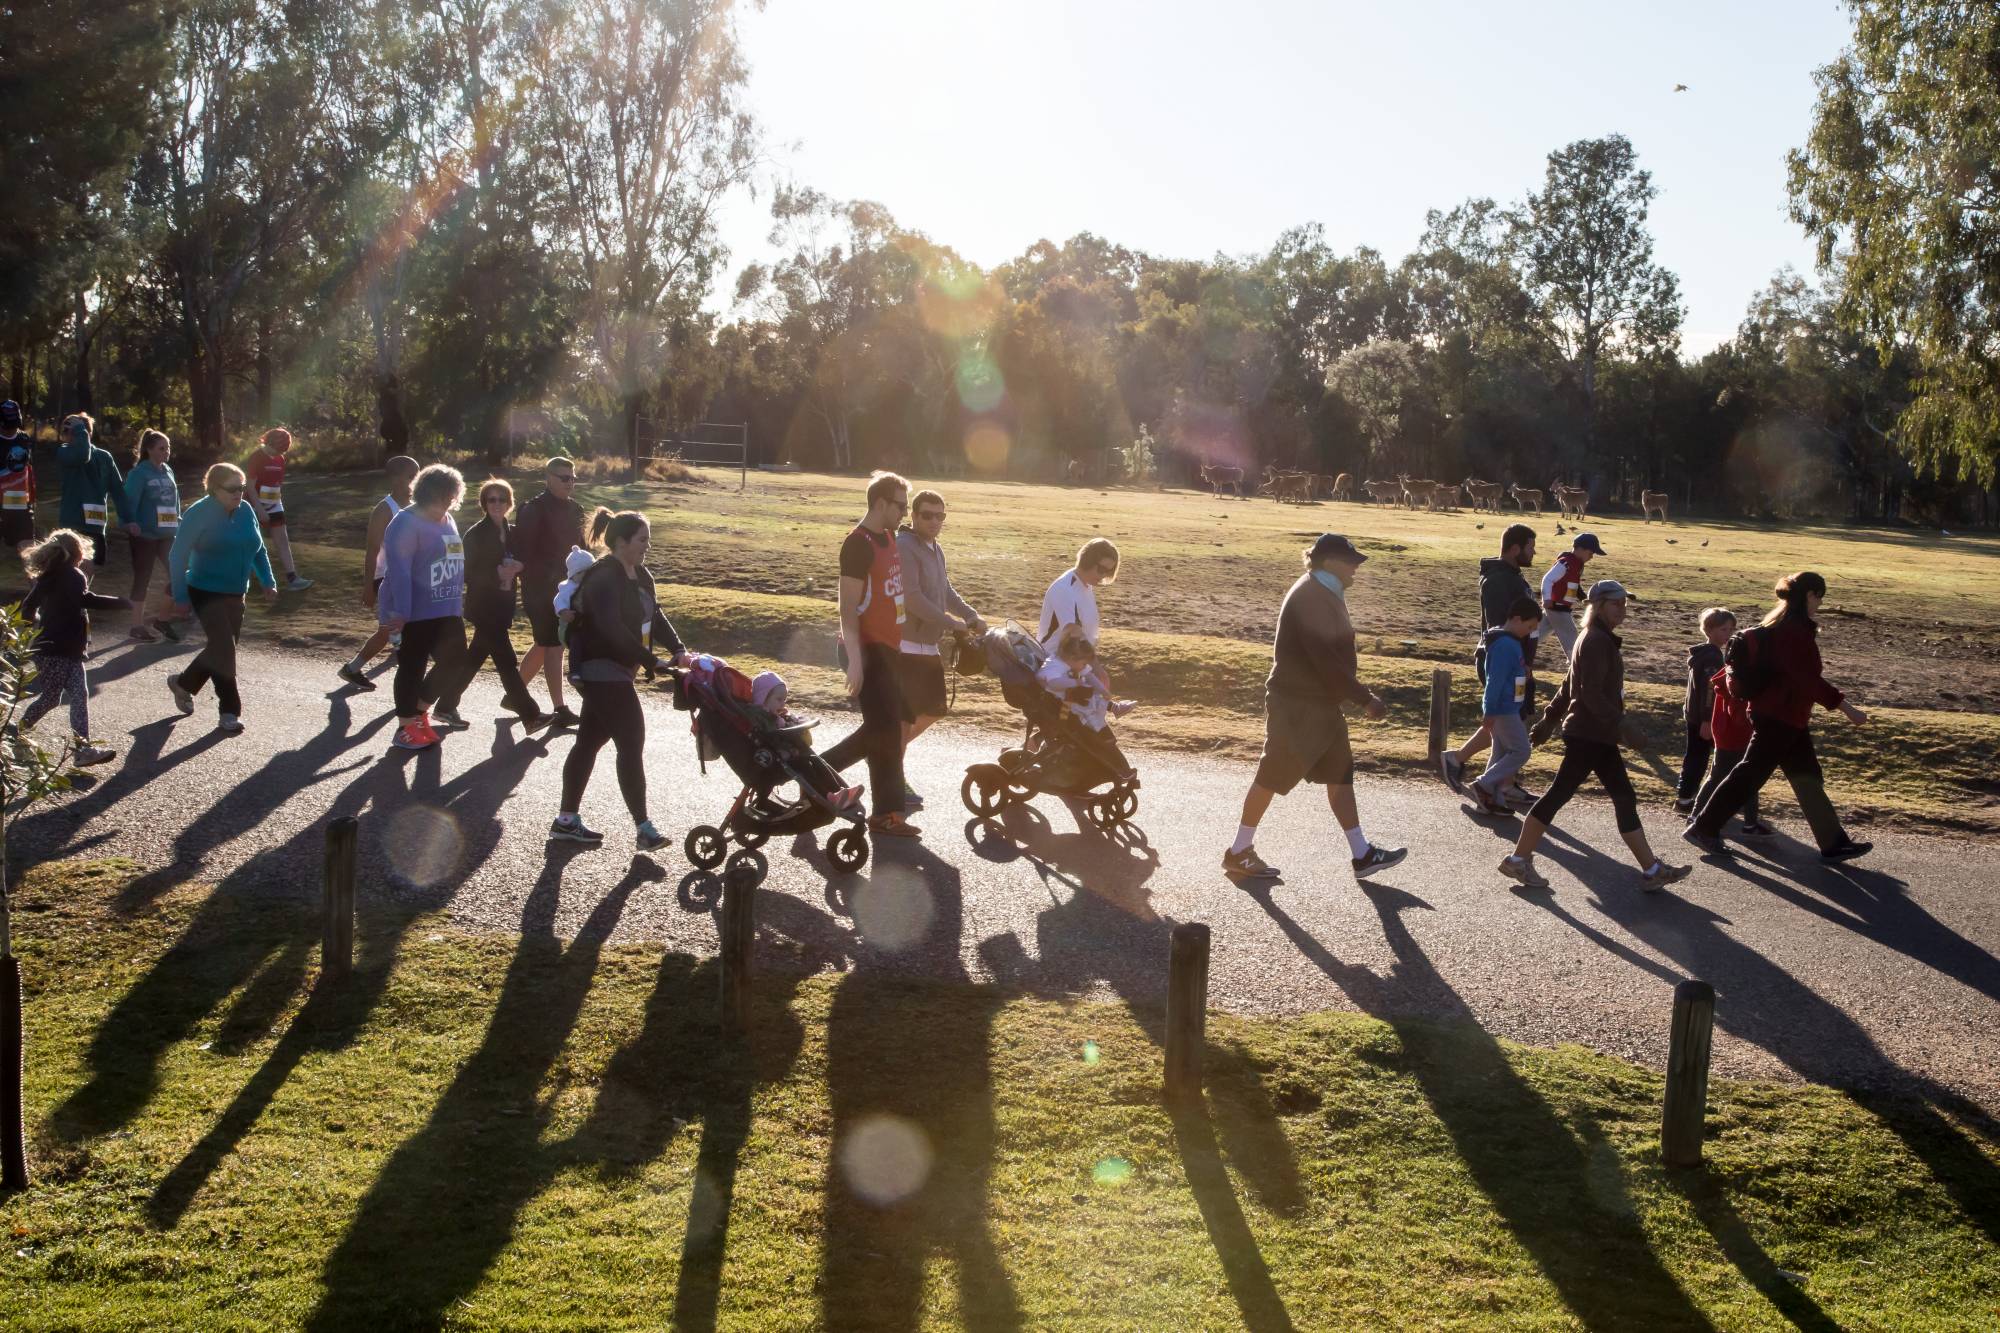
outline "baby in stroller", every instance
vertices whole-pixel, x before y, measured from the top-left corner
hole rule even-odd
[[[1097,667],[1094,646],[1080,626],[1065,627],[1055,654],[1037,671],[1037,679],[1045,689],[1065,703],[1061,723],[1070,738],[1120,780],[1128,783],[1136,790],[1140,785],[1136,771],[1121,752],[1107,718],[1124,716],[1136,706],[1132,701],[1112,701],[1103,674]]]

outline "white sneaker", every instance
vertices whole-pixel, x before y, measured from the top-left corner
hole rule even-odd
[[[107,748],[86,743],[79,746],[73,753],[72,760],[77,767],[89,767],[107,763],[116,758],[116,752]]]
[[[1549,887],[1548,881],[1535,869],[1532,858],[1516,856],[1510,854],[1502,859],[1498,867],[1501,873],[1529,888],[1544,889]]]
[[[195,708],[194,696],[181,682],[179,673],[170,673],[167,678],[167,683],[176,706],[183,715],[191,715]]]
[[[228,713],[221,713],[218,720],[218,729],[227,734],[232,735],[241,734],[245,729],[244,725],[237,715]]]

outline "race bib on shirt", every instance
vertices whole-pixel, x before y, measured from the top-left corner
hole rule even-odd
[[[180,513],[177,506],[157,506],[156,511],[156,527],[161,531],[177,530]]]
[[[83,514],[83,520],[86,526],[103,528],[107,523],[107,507],[101,503],[86,503],[82,506]]]
[[[430,569],[430,585],[433,590],[438,590],[458,582],[462,576],[463,556],[463,542],[457,535],[449,535],[444,538],[444,558],[432,562]]]
[[[266,506],[274,509],[281,507],[281,486],[260,485],[258,489],[258,500]]]
[[[649,616],[639,628],[639,633],[644,649],[649,652],[652,650],[652,620]]]
[[[30,508],[27,491],[9,490],[0,494],[0,506],[9,511],[24,511]]]
[[[906,611],[902,577],[899,566],[897,573],[884,580],[884,592],[893,599],[895,610],[895,624],[901,625],[906,623]]]
[[[1513,698],[1516,705],[1526,702],[1527,677],[1523,676],[1515,676],[1513,687]]]

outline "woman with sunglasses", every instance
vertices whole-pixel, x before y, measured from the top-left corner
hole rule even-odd
[[[219,728],[228,735],[243,731],[236,659],[244,612],[244,599],[253,578],[262,585],[268,600],[276,600],[276,582],[255,512],[244,501],[246,474],[232,463],[216,463],[204,474],[205,495],[184,512],[168,555],[169,579],[177,616],[193,614],[205,628],[206,645],[185,670],[168,675],[168,687],[181,714],[193,714],[195,694],[213,680],[219,708]]]
[[[467,726],[457,710],[464,691],[489,656],[501,681],[506,705],[519,716],[528,729],[538,728],[550,720],[531,697],[523,680],[510,636],[517,609],[516,584],[523,564],[510,553],[512,533],[508,521],[515,500],[509,482],[496,478],[481,485],[478,498],[481,515],[463,534],[465,557],[464,617],[473,631],[465,665],[454,681],[447,682],[431,713],[433,720],[455,729]]]

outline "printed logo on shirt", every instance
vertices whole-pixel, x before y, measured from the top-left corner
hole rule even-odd
[[[27,492],[16,490],[8,490],[0,494],[0,507],[10,511],[23,511],[29,509],[29,500]]]
[[[86,526],[105,527],[107,523],[107,506],[101,503],[86,503],[82,506],[83,514],[83,520]]]
[[[894,572],[884,580],[884,593],[893,599],[895,607],[895,622],[899,625],[906,623],[906,608],[902,572],[899,564]]]
[[[432,562],[430,566],[430,585],[435,595],[442,600],[457,594],[457,586],[462,579],[463,559],[463,547],[461,539],[455,535],[447,535],[444,539],[445,554],[443,558]]]

